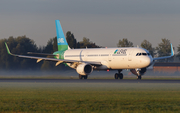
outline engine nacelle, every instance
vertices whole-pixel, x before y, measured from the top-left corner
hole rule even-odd
[[[135,75],[140,76],[138,75],[142,75],[146,72],[146,68],[142,68],[140,69],[131,69],[130,71]]]
[[[90,74],[93,70],[93,68],[90,64],[82,63],[83,64],[79,64],[76,69],[77,73],[81,75],[86,75]]]

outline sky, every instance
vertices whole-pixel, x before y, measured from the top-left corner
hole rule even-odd
[[[45,46],[48,40],[56,36],[55,20],[60,20],[62,26],[65,34],[68,30],[72,32],[77,40],[78,41],[82,41],[83,37],[86,37],[90,39],[90,41],[94,42],[98,45],[106,47],[117,47],[117,44],[120,39],[126,38],[130,41],[135,45],[133,46],[140,45],[143,40],[148,40],[155,48],[160,43],[162,38],[169,39],[177,51],[177,47],[180,43],[180,0],[0,0],[0,39],[8,38],[10,36],[16,37],[25,35],[31,39],[33,39],[38,46]]]

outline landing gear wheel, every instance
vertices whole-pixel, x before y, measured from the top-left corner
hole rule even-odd
[[[87,79],[89,77],[86,75],[85,74],[84,79]]]
[[[123,74],[121,72],[119,75],[120,80],[121,79],[123,79]]]
[[[119,74],[117,73],[116,72],[114,76],[116,80],[117,79],[118,79]]]
[[[84,79],[82,78],[87,79],[88,77],[88,75],[79,75],[79,79]]]
[[[79,79],[82,79],[84,77],[81,75],[79,75]]]
[[[141,76],[137,76],[137,80],[141,80]]]

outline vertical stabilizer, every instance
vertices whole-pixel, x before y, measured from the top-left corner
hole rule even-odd
[[[55,20],[56,27],[57,39],[58,51],[64,51],[68,49],[70,49],[67,42],[62,29],[61,25],[59,20]]]

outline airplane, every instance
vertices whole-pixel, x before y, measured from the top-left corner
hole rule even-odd
[[[115,73],[114,78],[117,79],[123,79],[123,74],[120,72],[125,69],[129,69],[133,74],[137,76],[137,79],[141,79],[141,77],[146,71],[149,66],[154,63],[155,60],[170,58],[174,56],[174,52],[172,44],[171,45],[171,55],[162,57],[154,58],[150,55],[149,51],[143,48],[137,47],[130,47],[110,48],[94,48],[76,49],[72,49],[69,47],[65,37],[59,20],[55,20],[56,27],[57,39],[58,51],[54,52],[53,54],[37,53],[28,52],[28,54],[49,55],[54,57],[55,58],[38,57],[34,56],[20,55],[12,54],[9,49],[7,44],[5,41],[5,44],[8,54],[18,57],[34,59],[38,60],[37,61],[37,63],[43,60],[51,61],[55,61],[56,62],[55,66],[59,65],[60,63],[64,63],[68,65],[70,67],[76,70],[79,75],[79,79],[87,79],[89,74],[90,75],[93,71],[94,70],[118,70],[118,73]]]

